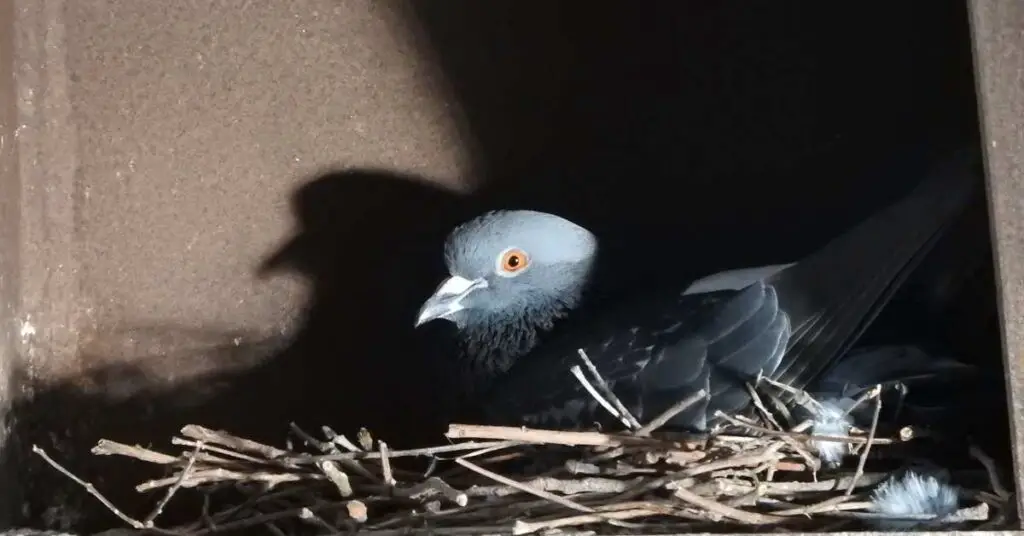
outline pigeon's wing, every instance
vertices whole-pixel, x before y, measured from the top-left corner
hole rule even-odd
[[[776,290],[781,305],[792,321],[792,337],[775,379],[802,389],[839,356],[843,355],[870,324],[906,278],[954,220],[968,205],[981,184],[980,154],[975,150],[962,150],[941,164],[928,179],[906,198],[885,209],[791,267],[770,277],[766,282]],[[779,393],[783,399],[791,399],[789,393]]]
[[[594,425],[618,427],[617,422],[570,372],[575,364],[587,373],[578,353],[582,349],[630,412],[643,423],[679,401],[703,389],[711,395],[670,421],[672,427],[701,430],[705,427],[708,409],[719,399],[743,390],[742,383],[773,372],[781,359],[789,334],[789,320],[780,309],[774,290],[760,282],[740,291],[675,296],[655,302],[639,301],[608,311],[592,324],[582,325],[542,346],[516,363],[495,385],[484,406],[487,422],[542,427],[574,428]]]
[[[740,290],[758,281],[764,280],[794,265],[791,263],[739,269],[719,272],[702,278],[694,282],[686,289],[685,294],[696,294],[728,290]]]

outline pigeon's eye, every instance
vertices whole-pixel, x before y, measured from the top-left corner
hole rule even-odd
[[[517,273],[528,267],[530,261],[528,256],[525,251],[517,248],[511,248],[502,253],[499,258],[498,263],[499,273],[503,275],[512,275]]]

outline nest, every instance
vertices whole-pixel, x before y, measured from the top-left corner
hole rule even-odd
[[[590,380],[577,365],[571,371],[603,407],[625,424],[624,432],[574,431],[452,424],[442,446],[395,451],[363,429],[353,441],[324,426],[320,439],[292,424],[296,444],[279,448],[197,425],[187,425],[170,442],[181,449],[175,455],[103,439],[91,450],[94,455],[127,457],[166,468],[166,477],[142,482],[135,488],[140,493],[164,492],[151,512],[143,519],[132,518],[36,446],[33,451],[84,488],[132,528],[168,534],[199,535],[263,532],[279,535],[360,533],[375,536],[428,533],[440,535],[579,533],[652,533],[838,530],[893,519],[892,513],[879,512],[877,486],[895,478],[896,470],[875,469],[887,450],[916,441],[916,431],[905,427],[889,438],[877,433],[881,385],[869,391],[856,403],[873,405],[873,426],[841,436],[809,435],[810,421],[784,428],[762,402],[762,390],[750,387],[756,411],[748,415],[718,415],[724,424],[700,439],[658,432],[672,417],[706,396],[702,391],[684,399],[645,425],[636,421],[616,398],[583,354]],[[985,489],[956,488],[962,508],[941,516],[927,512],[903,512],[901,528],[941,525],[975,529],[1006,525],[1014,501],[1002,485],[992,459],[975,447],[970,448]],[[198,496],[192,524],[162,528],[157,524],[169,501],[185,493]],[[848,444],[850,465],[824,469],[817,453],[823,441]],[[804,405],[817,403],[801,392]]]

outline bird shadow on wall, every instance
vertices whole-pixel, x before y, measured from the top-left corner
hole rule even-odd
[[[351,170],[325,173],[302,186],[292,198],[299,229],[296,235],[263,263],[259,272],[267,277],[284,269],[298,272],[312,284],[311,300],[304,312],[302,324],[289,348],[273,360],[293,387],[303,395],[293,417],[314,426],[328,424],[349,433],[365,426],[394,445],[438,439],[444,430],[438,397],[445,389],[437,365],[444,351],[438,347],[448,326],[432,326],[426,330],[413,330],[417,309],[441,279],[444,269],[439,247],[448,231],[473,210],[465,199],[422,178],[381,171]]]
[[[156,355],[82,357],[89,362],[117,363],[58,384],[37,387],[32,395],[14,401],[9,467],[15,467],[26,499],[24,522],[35,525],[64,516],[53,505],[83,515],[74,530],[98,530],[122,524],[81,489],[30,452],[37,444],[75,474],[92,483],[129,514],[143,518],[158,497],[136,493],[132,487],[146,479],[162,476],[156,467],[119,458],[92,455],[89,450],[101,439],[149,446],[165,453],[174,450],[169,441],[185,424],[198,424],[269,444],[283,445],[291,421],[316,434],[324,424],[349,435],[364,426],[395,447],[440,440],[445,424],[439,399],[446,391],[437,364],[443,351],[433,344],[448,326],[412,329],[419,302],[434,289],[444,267],[437,248],[452,225],[474,211],[471,203],[423,178],[378,170],[342,170],[321,173],[300,187],[291,197],[298,232],[258,266],[258,276],[272,277],[281,271],[294,271],[309,279],[313,291],[296,330],[286,336],[263,339],[257,334],[163,326],[136,327],[121,335],[122,340],[157,338],[198,341],[185,350]],[[178,515],[197,505],[178,497],[162,517],[165,523],[192,521]],[[180,369],[170,376],[188,377],[188,381],[168,382],[166,372],[154,373],[143,364],[157,362]],[[117,339],[95,347],[98,354],[120,347]]]

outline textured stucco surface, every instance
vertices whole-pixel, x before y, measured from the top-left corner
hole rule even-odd
[[[0,417],[0,459],[6,459],[10,452],[7,444],[8,426],[8,409],[10,405],[15,355],[13,338],[18,297],[18,225],[19,183],[15,134],[18,126],[13,72],[14,62],[14,35],[10,32],[4,31],[0,38],[0,248],[3,252],[0,256]],[[8,473],[10,464],[4,462],[0,468],[0,487],[11,493],[0,502],[0,523],[7,521],[20,498],[17,487],[7,484],[14,477]],[[8,28],[13,19],[13,7],[11,2],[0,2],[0,28]]]
[[[26,320],[40,327],[28,345],[31,353],[48,356],[38,364],[50,379],[77,372],[71,364],[91,344],[90,355],[116,360],[121,350],[156,344],[132,333],[135,326],[173,326],[176,331],[221,329],[262,337],[277,334],[295,315],[303,294],[295,283],[280,279],[256,282],[249,274],[292,232],[288,200],[295,187],[327,167],[375,166],[455,181],[462,161],[444,101],[439,103],[428,65],[417,60],[406,32],[385,2],[314,0],[288,3],[286,9],[249,1],[164,4],[126,1],[70,2],[21,2],[18,29],[25,67],[19,74],[23,113],[35,120],[23,131],[23,174],[27,197],[23,243],[31,259],[24,268],[34,274],[24,287]],[[162,363],[180,375],[204,364]]]
[[[1010,397],[1017,489],[1024,489],[1024,420],[1024,299],[1024,4],[1010,0],[994,1],[972,0],[971,7],[980,100],[986,144],[991,216],[999,286],[1005,353],[1007,357],[1007,381]]]
[[[191,394],[162,406],[175,414],[161,432],[141,431],[159,421],[141,400],[130,400],[119,413],[102,402],[184,386],[196,392],[216,387],[205,375],[255,367],[293,326],[310,293],[301,277],[258,277],[259,267],[297,231],[295,189],[328,170],[362,168],[409,174],[448,190],[460,188],[466,160],[452,118],[456,116],[429,61],[425,63],[393,2],[309,0],[281,4],[245,1],[175,3],[123,1],[0,1],[4,32],[0,59],[13,62],[14,86],[0,78],[3,108],[0,112],[3,194],[0,198],[0,309],[6,336],[13,333],[31,381],[8,399],[34,407],[17,414],[27,442],[46,436],[50,446],[82,441],[68,450],[83,455],[99,433],[145,442],[182,425],[179,409],[199,402]],[[249,412],[256,421],[267,408],[287,408],[286,395],[261,391],[267,384],[280,390],[284,379],[274,378],[249,391],[256,403],[236,398],[213,404],[229,413]],[[38,494],[55,504],[65,500],[53,481],[38,484]],[[0,374],[11,361],[6,340],[0,336]],[[361,187],[351,186],[350,205],[366,204]],[[61,512],[32,510],[27,515],[60,518]],[[71,392],[91,394],[90,398],[60,398]]]

